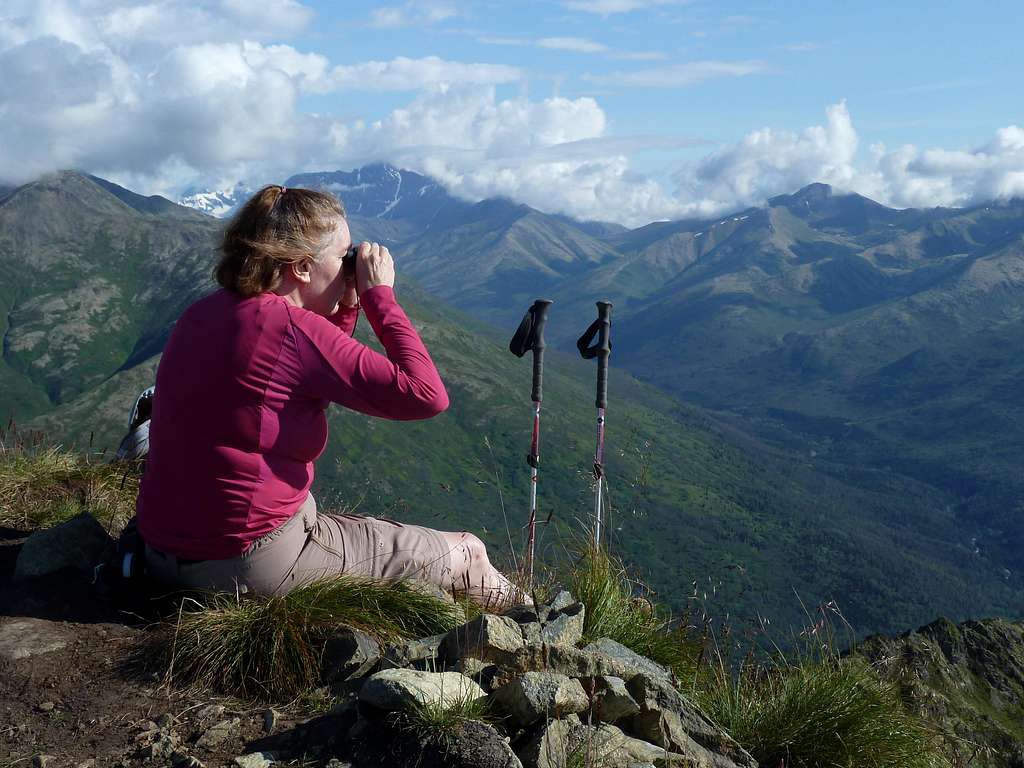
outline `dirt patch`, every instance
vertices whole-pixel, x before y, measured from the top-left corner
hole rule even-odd
[[[292,709],[268,719],[266,707],[222,700],[202,693],[180,691],[164,686],[160,675],[139,665],[138,657],[156,612],[145,597],[138,602],[149,611],[132,610],[98,594],[86,577],[67,572],[16,584],[9,581],[21,539],[9,531],[0,533],[0,767],[27,766],[34,755],[49,755],[48,767],[95,766],[233,765],[233,758],[250,752],[275,750],[282,760],[290,759],[301,746],[313,712]],[[275,720],[268,735],[269,719]]]

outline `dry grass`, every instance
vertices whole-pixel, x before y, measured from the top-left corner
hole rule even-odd
[[[135,503],[138,490],[138,467],[132,464],[106,462],[100,457],[65,450],[61,447],[48,445],[44,436],[34,433],[26,435],[13,428],[0,431],[0,525],[25,531],[52,526],[86,511],[94,516],[112,535],[116,535],[135,512]]]

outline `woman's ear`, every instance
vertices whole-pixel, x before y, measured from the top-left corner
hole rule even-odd
[[[291,274],[295,280],[301,283],[307,283],[311,282],[310,263],[308,259],[304,259],[290,264],[289,267]]]

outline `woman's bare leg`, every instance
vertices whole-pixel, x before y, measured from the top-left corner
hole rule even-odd
[[[439,532],[448,544],[450,548],[452,575],[455,589],[466,594],[477,602],[489,608],[499,608],[519,604],[532,604],[532,600],[519,589],[490,563],[484,543],[476,536],[468,532]]]

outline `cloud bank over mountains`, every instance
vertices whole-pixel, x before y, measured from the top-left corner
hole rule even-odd
[[[81,168],[146,192],[174,196],[188,186],[227,187],[242,179],[259,185],[301,171],[351,167],[383,160],[437,177],[454,193],[472,199],[503,194],[544,210],[635,225],[658,219],[719,212],[753,204],[815,180],[899,206],[961,205],[981,200],[1024,195],[1024,127],[1006,126],[980,148],[953,150],[861,145],[845,101],[827,107],[824,124],[796,133],[761,127],[734,144],[718,147],[662,184],[631,169],[630,154],[641,149],[698,144],[698,139],[614,135],[598,98],[530,98],[528,72],[517,66],[456,61],[434,56],[334,63],[327,56],[284,44],[310,25],[314,12],[294,0],[270,0],[256,5],[238,0],[161,0],[143,5],[122,0],[7,0],[0,13],[0,182],[23,182],[58,168]],[[766,68],[760,61],[672,63],[599,80],[603,87],[666,88],[726,77],[752,76]],[[380,116],[352,114],[360,91],[408,92],[408,102]],[[610,15],[644,3],[615,2],[567,3],[566,7]],[[337,99],[334,114],[303,108],[305,97]],[[408,3],[401,20],[425,12]],[[399,14],[373,20],[374,24],[399,23]]]

